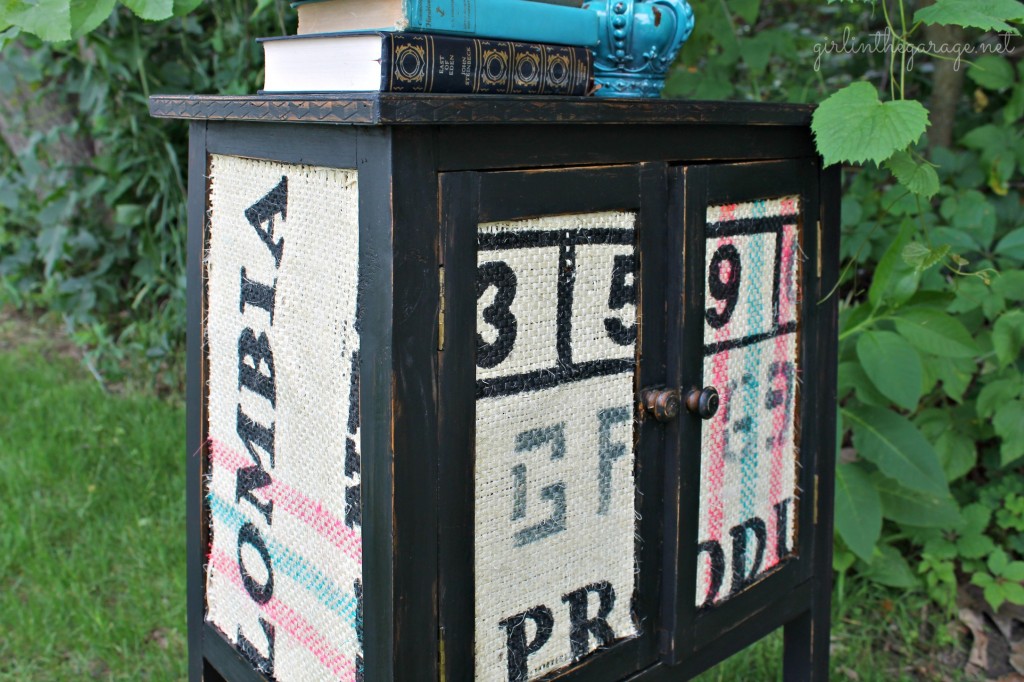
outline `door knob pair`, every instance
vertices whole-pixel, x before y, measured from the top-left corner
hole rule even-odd
[[[674,420],[679,415],[681,408],[680,392],[675,389],[646,389],[641,392],[641,401],[645,410],[660,422],[668,422]],[[692,388],[686,393],[685,406],[688,411],[699,416],[704,420],[708,420],[715,416],[720,406],[720,400],[718,392],[714,387],[705,387],[704,389]]]

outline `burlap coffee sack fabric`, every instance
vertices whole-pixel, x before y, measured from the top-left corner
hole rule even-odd
[[[801,256],[799,244],[799,197],[711,207],[707,209],[704,384],[717,387],[722,400],[717,416],[703,424],[701,452],[700,547],[696,604],[706,606],[727,599],[760,579],[793,552],[796,523],[797,471],[797,435],[794,420],[798,398],[799,275]]]
[[[637,634],[631,609],[635,589],[634,388],[636,329],[635,216],[630,213],[602,213],[483,224],[478,231],[475,565],[475,680],[529,680],[565,666],[603,646]]]
[[[359,452],[357,291],[358,271],[358,193],[355,172],[218,156],[212,156],[208,247],[206,261],[210,477],[208,481],[208,501],[212,519],[212,540],[207,568],[207,618],[258,667],[282,682],[362,678],[361,553]]]

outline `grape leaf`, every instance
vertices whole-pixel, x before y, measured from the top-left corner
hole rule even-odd
[[[108,18],[115,8],[116,0],[71,0],[70,5],[71,33],[74,38],[80,37],[94,30]]]
[[[843,162],[858,163],[869,161],[880,164],[919,139],[929,124],[927,110],[918,101],[908,100],[881,102],[874,84],[858,81],[834,93],[819,105],[813,116],[812,127],[818,148],[827,165]]]
[[[906,151],[898,151],[885,163],[899,182],[911,192],[925,198],[930,198],[938,193],[940,185],[938,175],[934,167],[927,162],[919,163]]]
[[[174,15],[174,0],[122,0],[123,4],[133,11],[136,15],[145,20],[161,20],[169,18]]]
[[[1019,31],[1007,21],[1024,21],[1024,4],[1016,0],[937,0],[934,5],[920,9],[914,15],[915,22],[922,22],[927,24],[956,25],[1019,35]]]
[[[55,42],[70,40],[72,26],[70,0],[39,0],[35,1],[21,0],[14,0],[4,4],[4,20],[24,31],[31,33],[46,41]]]

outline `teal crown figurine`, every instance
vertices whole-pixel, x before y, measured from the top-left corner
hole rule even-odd
[[[687,0],[590,0],[582,6],[596,12],[600,22],[600,44],[594,48],[595,81],[600,87],[595,94],[599,97],[659,97],[664,86],[667,71],[682,45],[691,34],[694,26],[693,11]]]

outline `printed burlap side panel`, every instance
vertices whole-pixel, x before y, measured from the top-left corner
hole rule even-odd
[[[601,213],[483,224],[478,229],[475,517],[475,679],[481,682],[533,679],[563,667],[605,645],[636,634],[631,608],[635,589],[634,386],[636,340],[636,293],[635,214]]]
[[[798,343],[800,290],[799,197],[711,207],[707,209],[704,359],[703,385],[717,387],[721,400],[719,412],[703,425],[701,450],[700,547],[696,604],[705,607],[731,597],[756,582],[793,552],[796,527],[797,469],[797,435],[794,422],[798,400]]]
[[[355,172],[219,156],[212,156],[208,244],[206,263],[210,474],[208,480],[208,501],[212,519],[212,539],[207,568],[207,618],[259,669],[284,682],[362,679],[362,576],[359,455],[357,290],[358,274],[358,192]]]

